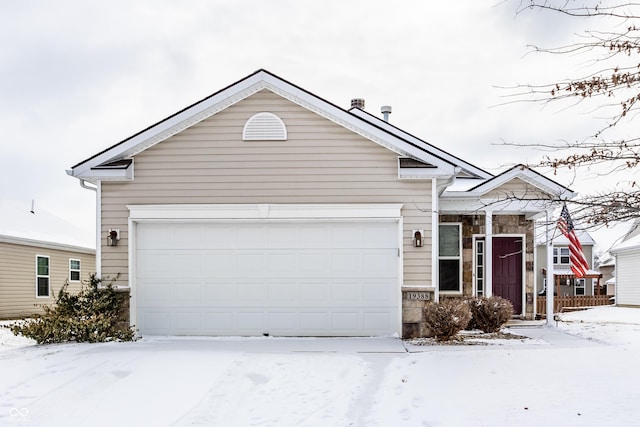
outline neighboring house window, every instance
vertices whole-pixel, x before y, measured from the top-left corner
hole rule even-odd
[[[443,292],[461,292],[461,224],[450,224],[439,224],[439,290]]]
[[[77,259],[70,259],[69,262],[69,280],[72,281],[80,281],[81,262]]]
[[[575,295],[585,295],[585,286],[586,282],[585,279],[576,279],[575,284]]]
[[[556,264],[562,264],[566,265],[570,264],[570,257],[569,248],[567,247],[562,247],[558,248],[554,247],[553,250],[553,263]]]
[[[36,297],[49,297],[49,284],[50,280],[49,271],[49,257],[37,255],[36,258]]]

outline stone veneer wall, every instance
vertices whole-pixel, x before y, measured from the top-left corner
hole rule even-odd
[[[533,221],[526,220],[524,215],[493,215],[493,235],[508,234],[524,234],[526,240],[525,255],[525,317],[533,320],[534,304],[534,226]],[[484,235],[486,230],[484,215],[440,215],[440,223],[446,223],[451,222],[462,223],[462,245],[463,291],[462,295],[447,295],[446,298],[464,298],[473,296],[473,235]],[[402,290],[402,315],[403,329],[402,334],[404,338],[425,337],[430,336],[430,330],[424,322],[423,310],[426,303],[433,300],[432,288],[420,289],[416,288]],[[416,299],[410,298],[411,293],[426,294],[421,296],[427,299]]]

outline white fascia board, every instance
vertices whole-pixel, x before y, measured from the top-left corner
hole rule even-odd
[[[425,180],[435,178],[448,178],[455,174],[456,168],[452,171],[448,170],[444,170],[438,166],[437,168],[398,168],[398,179],[411,180]]]
[[[131,221],[158,220],[224,220],[305,219],[397,219],[401,217],[402,204],[302,204],[298,205],[288,204],[205,204],[201,205],[180,204],[176,205],[127,205]]]
[[[520,179],[544,192],[559,198],[570,199],[574,198],[577,194],[571,191],[565,187],[554,182],[528,169],[521,169],[516,167],[478,186],[471,191],[456,193],[452,192],[446,197],[465,197],[463,194],[478,196],[485,194],[516,178]]]
[[[92,168],[80,175],[76,174],[72,172],[72,176],[82,179],[95,184],[99,181],[133,181],[134,177],[134,163],[132,162],[126,169],[122,168],[115,168],[111,169],[107,168]]]

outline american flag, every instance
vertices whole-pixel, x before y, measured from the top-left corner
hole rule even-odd
[[[580,242],[577,237],[574,229],[574,225],[566,205],[564,203],[558,223],[558,227],[562,233],[569,241],[570,262],[571,268],[576,278],[583,278],[589,268],[589,267]]]

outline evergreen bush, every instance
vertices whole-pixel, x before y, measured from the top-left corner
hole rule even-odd
[[[92,274],[88,281],[84,281],[80,291],[76,294],[69,293],[67,289],[69,283],[64,283],[57,296],[53,306],[43,305],[44,314],[12,324],[9,327],[14,334],[34,339],[39,344],[70,342],[101,342],[117,340],[124,341],[132,341],[135,337],[133,328],[118,328],[120,312],[118,297],[113,285],[114,279],[104,286],[100,286],[102,280]]]
[[[448,299],[436,303],[434,302],[427,303],[424,309],[425,322],[430,329],[437,341],[447,341],[454,337],[455,335],[466,327],[471,318],[471,312],[469,306],[465,301],[461,300]]]
[[[466,329],[479,329],[486,333],[498,332],[513,316],[513,305],[507,300],[498,296],[493,296],[489,297],[482,297],[468,300],[468,304],[471,311],[472,318]]]

